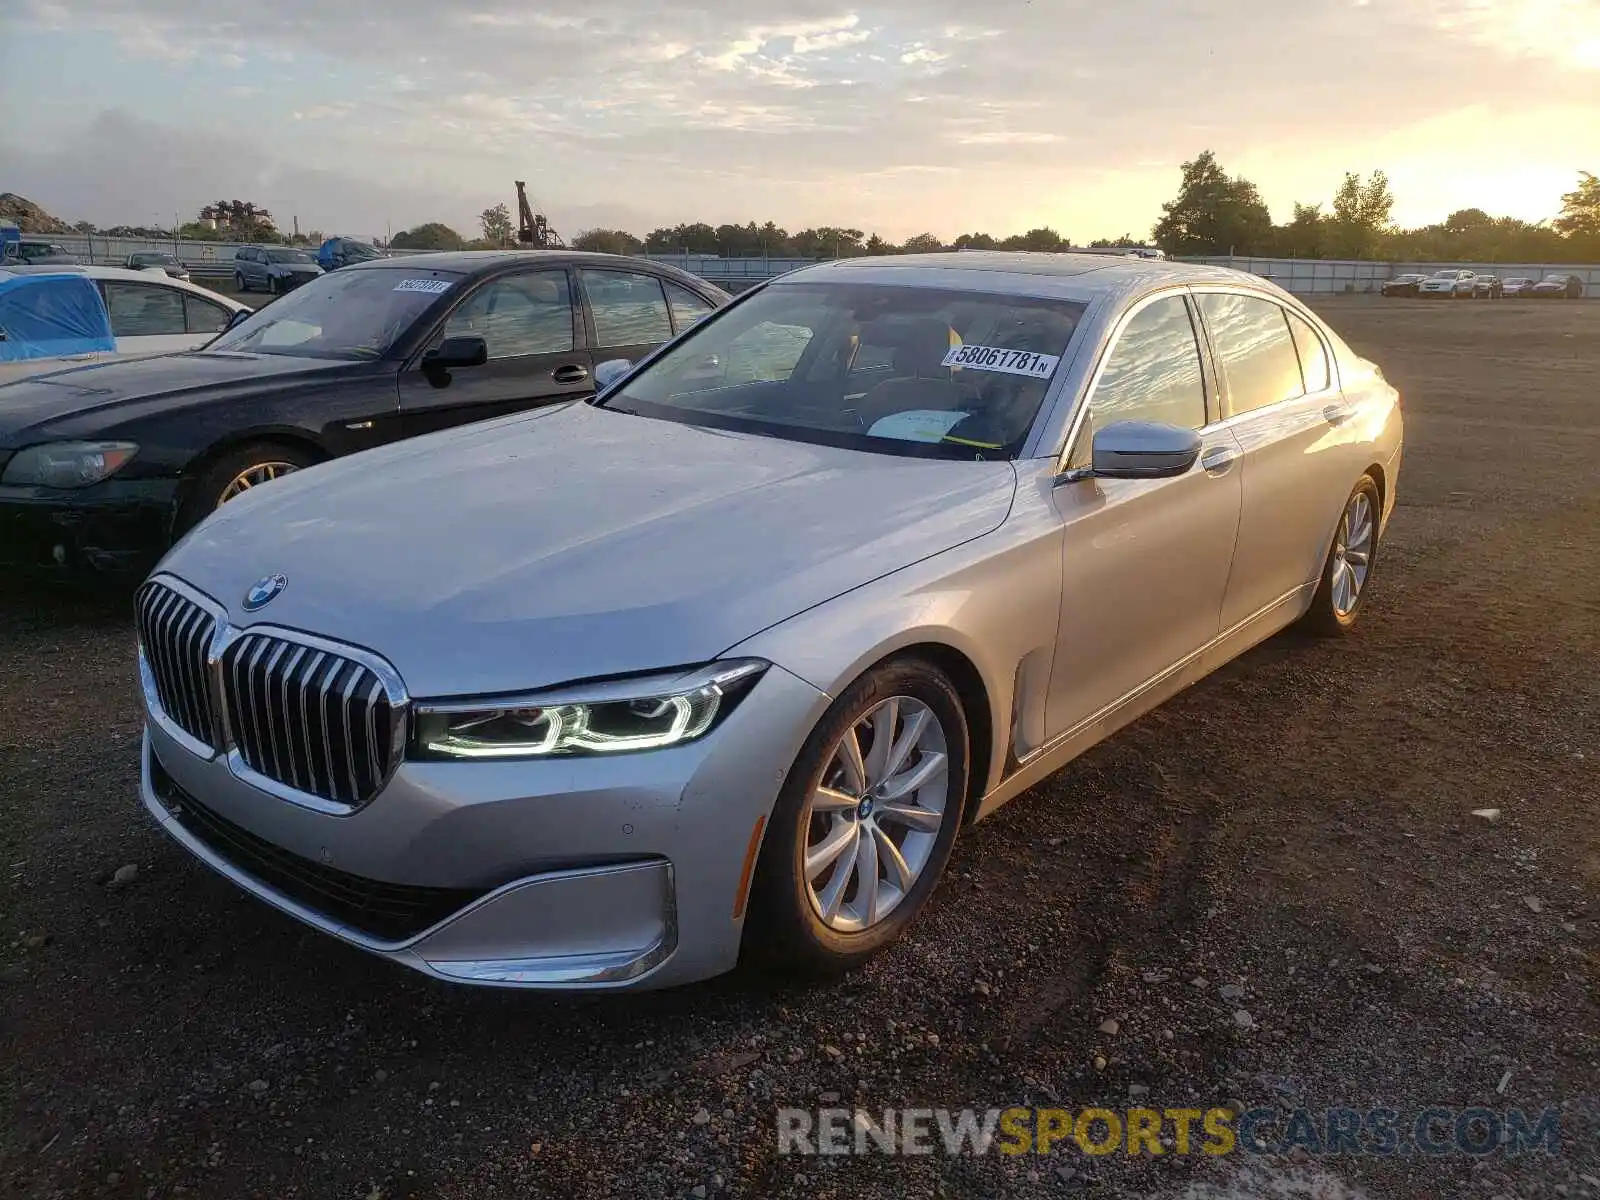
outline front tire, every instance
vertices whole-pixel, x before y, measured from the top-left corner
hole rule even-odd
[[[311,453],[300,448],[279,443],[259,442],[246,445],[225,454],[207,467],[198,478],[179,515],[175,532],[182,534],[230,500],[250,489],[312,465],[319,460]]]
[[[1349,632],[1360,616],[1377,551],[1381,501],[1377,485],[1371,476],[1363,475],[1347,500],[1327,555],[1319,584],[1309,609],[1302,621],[1307,630],[1320,636],[1341,636]]]
[[[942,875],[960,826],[969,773],[969,733],[960,697],[949,678],[933,664],[916,657],[881,663],[852,684],[828,710],[804,744],[774,807],[758,861],[744,945],[783,967],[813,974],[834,974],[857,967],[899,937],[923,909]]]
[[[241,272],[236,272],[234,278],[237,291],[242,294],[251,291],[245,278]]]

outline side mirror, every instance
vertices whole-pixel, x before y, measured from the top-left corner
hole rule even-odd
[[[462,335],[445,338],[438,347],[424,354],[422,364],[425,369],[448,369],[477,366],[487,363],[488,355],[486,340],[479,335]]]
[[[1128,420],[1113,423],[1095,431],[1092,444],[1092,473],[1095,477],[1150,479],[1168,478],[1184,474],[1191,468],[1199,456],[1202,444],[1200,435],[1194,430],[1164,423]]]
[[[631,361],[626,359],[613,359],[598,364],[595,369],[594,376],[597,389],[603,390],[630,372],[633,365]]]
[[[241,308],[232,314],[223,328],[222,333],[237,327],[254,315],[254,310],[250,308]]]

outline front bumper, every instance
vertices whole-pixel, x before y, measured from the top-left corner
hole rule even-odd
[[[738,962],[749,864],[787,769],[830,698],[774,666],[711,736],[682,747],[620,756],[503,762],[405,762],[373,802],[347,815],[332,815],[282,800],[235,776],[223,755],[202,758],[153,717],[146,724],[141,791],[144,805],[167,832],[197,857],[251,894],[327,934],[442,980],[523,988],[609,990],[663,987],[716,975]]]
[[[178,485],[176,480],[122,480],[114,478],[86,488],[70,490],[28,486],[0,486],[0,566],[13,571],[87,571],[141,576],[151,570],[169,546]]]

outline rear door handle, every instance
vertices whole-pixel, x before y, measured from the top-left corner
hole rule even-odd
[[[1239,452],[1230,446],[1216,445],[1205,450],[1200,459],[1201,468],[1209,474],[1216,476],[1226,475],[1239,456]]]
[[[1322,414],[1327,423],[1333,426],[1342,425],[1351,415],[1348,409],[1338,405],[1329,405],[1322,410]]]
[[[586,380],[589,376],[589,369],[577,364],[568,364],[555,368],[552,372],[552,379],[559,383],[574,383]]]

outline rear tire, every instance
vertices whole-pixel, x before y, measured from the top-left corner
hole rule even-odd
[[[1362,475],[1345,505],[1326,557],[1320,581],[1302,625],[1307,631],[1320,636],[1338,637],[1347,634],[1356,624],[1364,604],[1378,547],[1378,531],[1381,518],[1381,501],[1377,484],[1370,475]]]
[[[758,861],[744,940],[745,948],[782,969],[829,976],[857,967],[897,939],[922,911],[942,875],[961,824],[969,771],[968,725],[957,690],[942,670],[919,658],[905,658],[878,665],[851,685],[827,711],[804,744],[773,809]],[[855,746],[853,773],[846,741]]]
[[[209,465],[200,475],[180,511],[174,531],[180,536],[242,491],[315,464],[319,460],[313,453],[301,448],[275,442],[256,442],[231,450]]]

